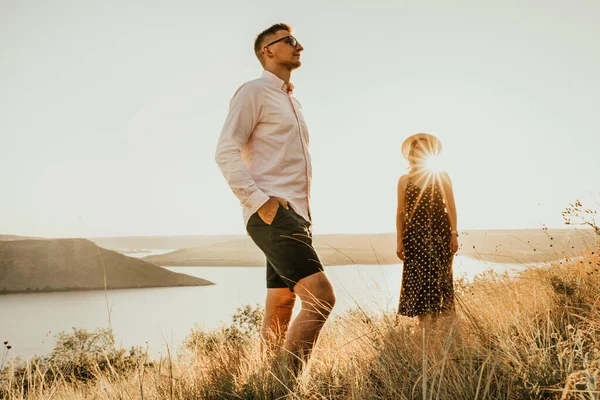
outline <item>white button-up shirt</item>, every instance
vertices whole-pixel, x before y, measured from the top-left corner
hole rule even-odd
[[[290,206],[308,221],[311,219],[309,201],[312,172],[309,151],[309,136],[301,105],[292,95],[293,85],[289,85],[272,73],[264,70],[261,78],[246,83],[239,88],[231,100],[228,114],[218,142],[215,159],[234,194],[238,197],[242,205],[245,225],[251,216],[271,197],[278,197],[289,202]]]

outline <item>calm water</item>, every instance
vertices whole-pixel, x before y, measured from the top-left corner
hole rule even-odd
[[[147,345],[153,355],[166,354],[166,345],[175,350],[196,323],[210,329],[231,321],[231,317],[237,308],[249,304],[263,303],[266,291],[264,284],[264,268],[248,267],[169,267],[170,270],[204,278],[217,283],[213,286],[197,287],[138,289],[53,293],[0,295],[0,341],[8,340],[13,347],[15,355],[27,358],[34,354],[42,354],[50,352],[54,346],[54,335],[61,331],[69,331],[73,327],[81,327],[90,330],[109,326],[109,318],[119,344],[126,347],[134,345]],[[326,267],[326,271],[334,286],[338,300],[334,313],[340,313],[357,305],[370,310],[394,310],[399,297],[402,269],[401,265],[372,266],[352,265],[344,266]],[[522,265],[513,265],[486,263],[458,256],[455,261],[454,270],[455,279],[464,274],[469,279],[486,269],[491,268],[497,271],[522,268]],[[149,253],[138,253],[131,256],[145,256]]]

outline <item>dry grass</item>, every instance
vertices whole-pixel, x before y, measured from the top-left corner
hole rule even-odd
[[[420,329],[413,320],[388,314],[366,314],[358,308],[328,322],[310,363],[297,380],[290,380],[278,365],[261,361],[256,328],[260,315],[249,309],[245,310],[233,326],[210,332],[194,331],[185,343],[185,350],[178,356],[149,363],[140,356],[127,369],[112,367],[109,359],[102,366],[95,357],[89,366],[90,379],[79,380],[62,373],[49,376],[43,373],[35,361],[28,363],[17,381],[11,363],[5,369],[0,381],[3,390],[1,398],[12,399],[362,399],[599,399],[600,325],[600,256],[590,252],[582,259],[544,267],[531,267],[516,277],[487,273],[471,283],[457,282],[457,317],[425,330]],[[562,393],[566,383],[569,391]]]

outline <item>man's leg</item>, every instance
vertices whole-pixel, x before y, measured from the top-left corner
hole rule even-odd
[[[291,318],[296,296],[288,287],[284,288],[271,288],[267,289],[267,293],[264,319],[261,334],[263,341],[263,351],[267,350],[270,354],[277,353],[286,335]]]
[[[302,310],[294,320],[287,335],[284,345],[284,349],[288,351],[294,359],[293,364],[294,373],[297,373],[301,366],[301,362],[306,362],[308,359],[319,334],[335,303],[335,295],[331,284],[326,275],[322,272],[318,272],[302,279],[294,286],[294,291],[300,298],[302,302]]]
[[[267,289],[284,289],[284,285],[289,287],[288,292],[277,290],[276,294],[285,294],[283,297],[273,296],[275,307],[266,304],[265,327],[275,325],[281,334],[286,332],[282,328],[288,325],[290,316],[285,313],[277,318],[276,310],[281,311],[278,303],[285,300],[286,295],[291,304],[290,294],[294,291],[302,300],[302,310],[291,326],[287,333],[284,345],[286,356],[291,356],[294,375],[298,372],[302,362],[307,360],[321,329],[335,302],[335,298],[331,284],[323,271],[323,267],[313,246],[309,223],[292,209],[280,207],[271,225],[266,225],[255,213],[248,222],[248,231],[250,236],[267,257]],[[291,315],[292,307],[288,306],[287,310]],[[268,337],[266,343],[274,343]],[[269,333],[264,328],[263,333]]]

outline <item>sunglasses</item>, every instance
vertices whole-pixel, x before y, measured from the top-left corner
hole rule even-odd
[[[266,47],[268,47],[278,42],[282,41],[287,40],[287,43],[291,45],[293,48],[297,47],[299,43],[298,43],[297,39],[290,35],[281,38],[277,40],[272,42],[265,46]]]

